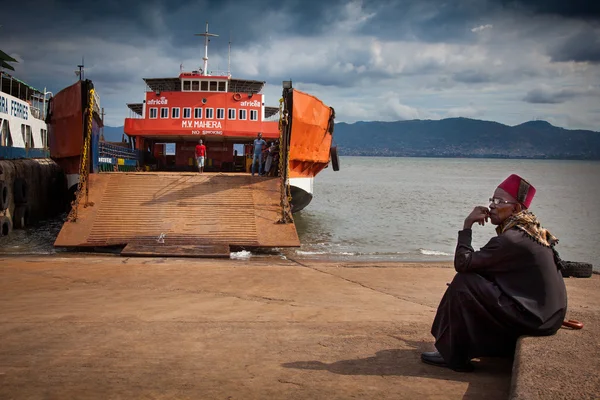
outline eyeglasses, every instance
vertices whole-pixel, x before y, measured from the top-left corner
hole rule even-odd
[[[502,204],[517,204],[516,202],[512,202],[504,200],[497,198],[489,198],[490,205],[491,204],[497,205]]]

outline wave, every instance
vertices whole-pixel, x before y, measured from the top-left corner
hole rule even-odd
[[[346,256],[358,255],[358,253],[346,252],[336,252],[316,251],[310,251],[296,250],[296,254],[301,255],[348,255]]]
[[[419,249],[419,251],[422,255],[439,256],[453,256],[453,254],[439,251],[423,249]]]

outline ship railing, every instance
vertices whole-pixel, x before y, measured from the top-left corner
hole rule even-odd
[[[209,70],[207,76],[226,76],[230,77],[231,75],[229,71],[223,70]]]
[[[279,121],[279,115],[278,113],[268,117],[267,117],[262,120],[268,122]]]
[[[99,157],[129,160],[133,160],[140,161],[142,156],[142,152],[140,150],[132,149],[125,147],[105,142],[99,142],[98,151],[99,149]]]

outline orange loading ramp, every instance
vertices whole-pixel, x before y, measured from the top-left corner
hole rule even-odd
[[[115,246],[125,246],[120,254],[131,256],[193,256],[228,257],[232,249],[246,248],[300,247],[294,223],[281,224],[280,182],[278,178],[253,177],[239,174],[157,173],[118,173],[89,174],[89,202],[94,204],[84,208],[85,197],[81,201],[76,222],[65,222],[55,242],[55,247],[76,248],[91,248]]]

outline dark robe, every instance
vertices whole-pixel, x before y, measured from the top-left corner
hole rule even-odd
[[[463,365],[472,358],[490,356],[512,356],[514,352],[517,338],[522,335],[540,336],[553,334],[560,328],[566,313],[567,303],[566,290],[562,276],[556,265],[552,249],[541,245],[517,228],[512,228],[493,238],[477,252],[471,246],[472,232],[469,228],[459,232],[454,264],[457,273],[441,300],[432,328],[436,348],[451,367]]]

